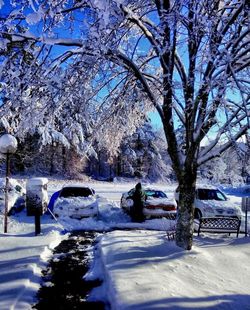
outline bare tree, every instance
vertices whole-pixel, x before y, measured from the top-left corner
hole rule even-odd
[[[102,115],[102,123],[110,124],[103,129],[106,136],[114,133],[123,132],[131,123],[140,124],[141,114],[146,112],[153,106],[160,115],[166,136],[168,150],[179,184],[180,189],[176,244],[188,250],[192,248],[195,187],[198,167],[223,152],[249,130],[249,83],[250,46],[249,7],[245,0],[136,0],[108,0],[90,1],[57,1],[37,2],[29,1],[34,12],[25,17],[23,12],[27,1],[20,1],[19,6],[23,9],[9,16],[1,28],[2,36],[8,34],[12,42],[16,40],[30,42],[37,46],[37,64],[45,85],[42,91],[48,94],[60,92],[57,103],[68,96],[59,84],[53,85],[51,75],[68,66],[78,69],[82,67],[87,68],[95,82],[90,83],[92,91],[87,95],[98,115]],[[18,33],[13,25],[18,24],[38,24],[43,26],[43,35],[33,31]],[[66,81],[71,83],[71,91],[83,91],[78,87],[73,87],[83,80],[78,74],[78,79]],[[118,145],[123,134],[116,134],[114,147]],[[64,46],[63,52],[56,51],[56,56],[52,58],[56,46]],[[10,44],[7,38],[5,46]],[[43,100],[48,103],[48,98]]]

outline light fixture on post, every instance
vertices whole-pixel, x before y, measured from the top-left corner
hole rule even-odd
[[[6,175],[5,194],[5,203],[4,222],[4,233],[7,233],[7,225],[8,207],[8,195],[9,185],[10,165],[10,154],[12,154],[16,152],[17,148],[17,141],[15,137],[13,135],[9,134],[3,134],[0,138],[0,153],[6,155]]]

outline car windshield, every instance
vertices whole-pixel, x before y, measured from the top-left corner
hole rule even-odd
[[[90,188],[78,187],[66,187],[61,190],[60,197],[68,198],[69,197],[87,197],[93,195],[93,193]]]
[[[225,201],[227,200],[224,194],[218,190],[216,189],[198,189],[197,192],[197,198],[201,200],[214,200]]]
[[[164,192],[160,191],[152,190],[146,190],[145,192],[148,197],[159,198],[167,198],[167,196]]]

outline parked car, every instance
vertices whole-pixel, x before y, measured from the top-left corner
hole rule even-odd
[[[144,189],[147,198],[146,199],[145,205],[143,209],[144,214],[146,219],[164,217],[172,219],[176,218],[177,209],[177,205],[174,199],[169,199],[165,192],[155,189],[149,188]],[[134,188],[129,191],[125,193],[123,193],[121,199],[121,204],[120,202],[121,207],[126,213],[131,214],[131,207],[133,207],[133,201],[132,197],[135,190]]]
[[[199,183],[196,187],[195,199],[194,203],[195,211],[194,215],[195,219],[199,219],[203,217],[237,217],[241,220],[241,211],[240,206],[235,205],[227,198],[225,194],[216,187],[209,185],[199,185]],[[178,205],[179,193],[179,189],[178,186],[175,192],[175,198]]]
[[[17,180],[13,179],[9,179],[8,200],[8,215],[13,215],[21,211],[25,208],[25,189]],[[0,178],[0,213],[4,214],[5,210],[5,186],[6,182],[5,178]]]
[[[87,217],[93,217],[98,215],[98,204],[94,190],[88,187],[78,186],[64,186],[60,191],[57,198],[54,203],[53,210],[55,217],[66,216],[76,219],[81,219]]]

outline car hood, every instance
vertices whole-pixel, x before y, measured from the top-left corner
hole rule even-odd
[[[197,202],[201,205],[205,207],[205,206],[215,208],[232,209],[239,209],[239,207],[238,207],[228,200],[224,201],[214,200],[198,200],[197,198]]]

